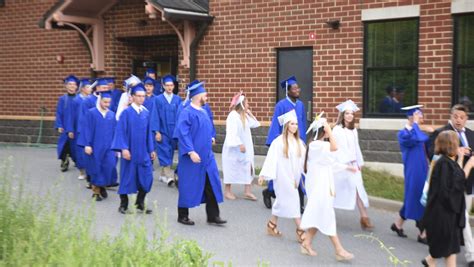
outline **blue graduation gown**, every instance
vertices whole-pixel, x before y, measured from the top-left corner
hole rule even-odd
[[[66,144],[69,143],[70,153],[71,158],[75,161],[75,157],[76,139],[71,139],[67,136],[69,132],[75,132],[74,123],[74,99],[75,95],[63,94],[59,99],[57,105],[56,112],[55,129],[62,128],[65,130],[60,135],[58,140],[57,149],[57,155],[59,160]]]
[[[80,135],[80,128],[82,128],[81,123],[83,118],[82,117],[86,114],[83,114],[82,106],[84,101],[85,101],[90,97],[88,96],[85,97],[79,94],[74,98],[74,106],[73,110],[74,114],[74,126],[75,132],[74,134],[77,141],[77,146],[75,150],[76,166],[79,170],[87,168],[86,167],[86,155],[83,148],[79,146],[78,141],[79,143]]]
[[[116,167],[117,159],[115,154],[116,152],[111,149],[112,142],[112,138],[114,134],[116,125],[115,113],[109,110],[104,117],[96,107],[89,109],[84,120],[84,126],[78,140],[78,144],[84,152],[84,147],[88,146],[92,147],[93,151],[92,155],[85,154],[87,165],[86,171],[91,177],[91,184],[102,187],[114,184],[117,180],[117,172]]]
[[[206,110],[210,119],[212,126],[212,138],[216,139],[216,132],[215,127],[213,121],[213,114],[210,107],[208,103],[206,103],[202,108]],[[190,105],[190,101],[189,100],[185,100],[178,106],[176,118],[177,118],[178,121],[181,111],[183,110]],[[173,135],[175,135],[174,133]]]
[[[122,90],[115,88],[116,89],[112,90],[112,99],[110,107],[110,110],[116,113],[118,107],[119,101],[123,92]]]
[[[178,170],[179,182],[179,192],[178,207],[185,208],[190,208],[198,206],[202,203],[206,203],[204,191],[207,173],[216,201],[219,203],[223,201],[221,184],[218,169],[212,149],[212,124],[209,118],[208,112],[204,109],[198,110],[190,105],[183,109],[179,117],[176,127],[175,136],[179,142],[179,166]],[[193,163],[188,153],[194,150],[201,158],[201,163]]]
[[[173,94],[170,104],[163,93],[155,98],[155,103],[154,112],[152,112],[151,125],[151,129],[153,133],[160,132],[162,138],[161,142],[157,142],[157,152],[160,166],[168,166],[172,165],[174,150],[176,149],[177,143],[173,136],[177,119],[177,112],[180,105],[181,107],[181,98],[178,96]]]
[[[296,113],[298,121],[299,134],[301,139],[306,143],[306,126],[307,120],[304,105],[301,100],[297,100],[295,105],[287,98],[281,100],[276,104],[274,112],[270,126],[266,142],[266,145],[269,146],[275,138],[281,135],[283,128],[279,124],[278,117],[294,109]]]
[[[150,118],[155,105],[155,101],[156,97],[155,95],[151,95],[150,97],[146,96],[143,105],[150,113]]]
[[[163,89],[160,81],[156,81],[154,85],[153,94],[153,95],[157,96],[163,93]]]
[[[420,130],[419,126],[415,123],[412,130],[409,130],[405,128],[399,131],[398,136],[404,167],[404,181],[405,185],[404,196],[404,204],[399,214],[406,219],[420,220],[424,211],[424,207],[421,205],[420,200],[427,175],[428,167],[428,160],[426,150],[428,143],[429,137]]]
[[[298,99],[295,104],[287,98],[281,100],[276,104],[266,141],[266,145],[270,146],[274,139],[281,135],[283,128],[278,121],[278,117],[294,109],[296,113],[298,121],[298,126],[299,134],[301,139],[305,144],[306,140],[306,126],[307,120],[303,102]],[[273,192],[273,181],[268,182],[268,190]]]
[[[125,149],[129,149],[131,156],[131,160],[127,160],[121,157],[120,180],[121,178],[118,194],[131,194],[135,193],[140,189],[146,193],[150,191],[153,180],[153,172],[150,154],[154,151],[152,134],[149,125],[149,118],[150,114],[148,110],[144,109],[138,114],[132,106],[130,106],[123,111],[119,118],[112,144],[112,149],[118,151]]]

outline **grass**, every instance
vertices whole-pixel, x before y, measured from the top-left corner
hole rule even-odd
[[[404,193],[404,182],[402,178],[392,175],[387,172],[382,172],[373,170],[369,168],[363,168],[362,174],[365,188],[369,195],[398,201],[403,201]]]
[[[186,240],[168,241],[169,232],[156,214],[155,228],[151,229],[131,216],[125,223],[118,235],[110,236],[106,234],[95,236],[93,225],[95,215],[90,210],[73,212],[50,195],[44,196],[32,196],[24,192],[20,179],[11,173],[12,168],[10,159],[0,166],[0,266],[208,266],[211,255],[202,251],[195,241]],[[151,230],[152,238],[148,237]]]
[[[381,171],[376,171],[369,168],[363,168],[363,172],[362,172],[365,189],[370,196],[374,196],[397,201],[403,201],[404,191],[404,182],[402,178],[392,175],[387,172]],[[260,168],[255,168],[255,173],[258,174],[260,173]]]

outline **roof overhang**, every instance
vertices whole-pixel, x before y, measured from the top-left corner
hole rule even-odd
[[[102,15],[118,2],[118,0],[59,0],[44,14],[39,23],[39,27],[49,30],[54,28],[67,29],[73,29],[78,32],[87,45],[91,55],[92,60],[91,64],[91,68],[96,71],[104,71],[104,25]],[[92,41],[89,36],[92,35]]]

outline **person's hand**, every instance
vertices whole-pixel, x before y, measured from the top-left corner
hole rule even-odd
[[[465,147],[459,147],[457,151],[457,154],[458,158],[463,159],[465,155],[466,151],[465,152]]]
[[[471,149],[468,147],[460,147],[459,150],[460,150],[459,152],[463,154],[465,156],[471,156]]]
[[[264,181],[264,177],[263,176],[259,176],[258,181],[258,183],[261,187],[263,185]]]
[[[245,153],[246,151],[245,145],[243,144],[242,143],[239,147],[241,153]]]
[[[413,115],[413,122],[419,124],[422,119],[422,113],[420,111],[416,111]]]
[[[162,137],[160,133],[161,132],[156,132],[155,137],[155,139],[157,142],[161,142],[162,141]]]
[[[63,133],[64,131],[64,129],[62,128],[58,128],[58,133]]]
[[[154,152],[153,151],[150,155],[152,161],[154,161],[156,158],[156,153]]]
[[[196,152],[193,151],[189,153],[189,155],[191,159],[193,162],[194,163],[199,163],[201,162],[201,158],[200,157]]]
[[[131,155],[129,150],[125,149],[123,149],[122,152],[122,157],[126,160],[131,160]]]
[[[326,122],[323,124],[324,130],[328,135],[331,134],[332,131],[330,125]]]
[[[347,167],[347,170],[353,173],[355,173],[360,170],[356,167],[349,165]]]
[[[68,135],[69,139],[74,139],[74,133],[73,132],[69,132]]]
[[[92,147],[88,146],[87,145],[84,149],[84,150],[87,155],[91,155],[93,152],[93,151]]]

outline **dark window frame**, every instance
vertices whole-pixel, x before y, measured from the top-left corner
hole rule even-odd
[[[474,16],[474,11],[473,13],[469,13],[453,14],[453,35],[452,70],[452,91],[451,98],[452,96],[451,102],[452,106],[458,104],[458,100],[460,95],[459,88],[460,84],[459,83],[460,69],[466,69],[466,68],[470,69],[470,68],[474,69],[474,64],[458,64],[457,53],[457,48],[458,42],[457,44],[458,33],[459,29],[458,28],[459,23],[458,19],[462,17],[470,16]],[[474,114],[474,110],[470,110],[469,114],[471,119],[473,118]]]
[[[368,112],[369,109],[368,74],[369,71],[386,70],[416,70],[416,81],[414,89],[415,91],[415,103],[418,103],[418,94],[419,72],[419,41],[420,21],[418,17],[408,18],[394,19],[390,19],[367,21],[362,22],[364,23],[363,65],[363,115],[362,113],[363,118],[404,118],[407,116],[402,113],[398,114],[390,113],[372,112]],[[410,67],[406,66],[392,67],[394,66],[384,67],[367,67],[368,61],[368,25],[375,23],[381,23],[399,21],[407,21],[412,20],[416,22],[416,64]]]

